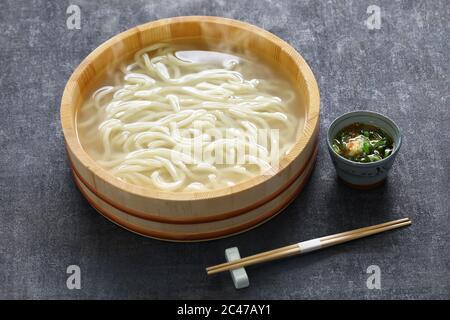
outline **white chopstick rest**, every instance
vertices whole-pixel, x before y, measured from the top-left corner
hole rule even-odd
[[[249,279],[246,272],[245,268],[241,267],[236,269],[230,270],[230,272],[235,288],[238,289],[244,288],[249,286]],[[229,262],[241,259],[239,251],[237,247],[233,247],[225,250],[225,255],[228,262]]]
[[[311,240],[300,242],[299,241],[298,246],[300,249],[301,253],[305,253],[313,251],[321,248],[321,243],[320,239],[316,238]]]

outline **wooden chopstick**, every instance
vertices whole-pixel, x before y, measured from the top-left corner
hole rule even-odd
[[[380,224],[335,234],[298,243],[243,258],[235,261],[224,263],[206,268],[207,274],[210,275],[238,268],[275,260],[324,248],[353,240],[390,230],[406,226],[412,224],[408,217],[403,219],[395,220]]]
[[[334,238],[343,236],[357,232],[362,232],[374,229],[376,229],[391,225],[409,221],[411,220],[408,218],[401,218],[403,219],[394,220],[383,223],[370,226],[356,229],[344,232],[331,235],[322,237],[319,239],[324,240],[326,240]]]
[[[213,270],[224,266],[228,266],[236,263],[251,260],[260,257],[273,254],[278,252],[296,248],[299,250],[298,243],[286,246],[276,249],[257,254],[243,258],[239,260],[234,261],[220,264],[206,268],[207,271]],[[403,222],[409,221],[408,217],[407,218],[400,219],[379,224],[348,231],[319,238],[321,240],[326,240],[334,238],[343,236],[357,232],[361,232],[370,230]]]

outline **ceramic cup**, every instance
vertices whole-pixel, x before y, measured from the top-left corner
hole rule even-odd
[[[356,111],[344,114],[333,121],[330,126],[327,133],[327,144],[330,155],[339,177],[347,184],[352,187],[363,189],[369,189],[378,186],[385,180],[399,150],[402,142],[402,137],[399,127],[389,118],[378,113],[367,111]],[[335,153],[332,147],[332,142],[337,133],[342,129],[354,123],[361,123],[375,126],[387,133],[393,140],[393,152],[386,158],[379,161],[367,163],[362,163],[351,161]]]

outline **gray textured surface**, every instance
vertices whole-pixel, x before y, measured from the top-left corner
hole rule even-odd
[[[382,29],[370,31],[365,27],[366,9],[372,1],[196,1],[117,1],[111,2],[83,1],[0,1],[0,298],[293,298],[450,298],[449,219],[450,158],[449,31],[450,3],[445,1],[375,1],[382,9]],[[88,53],[109,37],[130,27],[158,18],[192,14],[219,15],[251,22],[276,34],[298,49],[312,67],[321,88],[321,147],[315,172],[303,192],[285,212],[263,226],[241,235],[212,242],[192,244],[173,244],[146,239],[123,230],[98,215],[81,196],[72,182],[65,156],[59,120],[59,103],[66,80],[77,65]],[[369,192],[352,191],[338,183],[325,147],[324,132],[333,119],[344,112],[357,109],[368,109],[385,113],[397,121],[404,133],[404,144],[386,186]],[[414,223],[412,227],[249,270],[251,287],[236,292],[227,273],[207,279],[203,267],[222,260],[225,247],[238,246],[243,256],[263,250],[318,236],[376,223],[405,216],[411,217]],[[69,3],[81,5],[82,30],[66,30],[66,9]],[[78,264],[82,271],[82,290],[66,290],[66,266]],[[365,269],[372,264],[380,265],[382,273],[382,290],[367,290]]]

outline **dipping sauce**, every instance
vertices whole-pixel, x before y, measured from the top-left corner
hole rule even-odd
[[[379,161],[391,155],[393,148],[393,141],[391,137],[382,130],[374,126],[360,123],[355,123],[342,129],[334,138],[332,142],[333,151],[335,152],[343,157],[352,161],[365,163]]]

